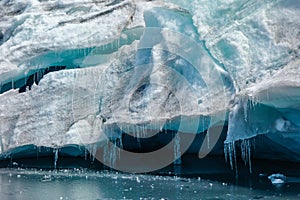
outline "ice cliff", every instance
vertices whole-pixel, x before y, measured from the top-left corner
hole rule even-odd
[[[135,1],[131,0],[117,1],[71,1],[5,0],[0,2],[0,78],[1,82],[0,107],[0,133],[1,153],[29,144],[59,148],[69,144],[85,145],[122,137],[122,133],[130,133],[138,137],[145,137],[163,130],[169,130],[197,134],[218,126],[228,126],[227,137],[224,143],[226,153],[233,159],[237,145],[242,149],[242,156],[246,159],[250,158],[251,144],[261,135],[268,138],[267,142],[271,149],[262,149],[254,156],[258,158],[281,159],[299,162],[300,100],[300,72],[299,68],[300,40],[300,2],[296,0],[229,0],[206,1],[202,0],[179,1],[175,0],[157,1]],[[208,130],[207,141],[213,146],[219,137],[211,137]]]

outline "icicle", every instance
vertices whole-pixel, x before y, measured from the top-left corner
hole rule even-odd
[[[242,101],[244,112],[244,118],[245,122],[247,122],[248,116],[248,100],[243,99],[243,103]]]
[[[92,153],[93,151],[92,156],[92,162],[96,161],[95,160],[95,156],[97,151],[97,145],[93,144]]]
[[[2,136],[0,134],[0,146],[1,150],[0,148],[0,153],[1,155],[4,150],[4,146],[2,140]]]
[[[174,146],[174,165],[181,165],[181,157],[180,142],[180,137],[178,132],[175,136],[174,141],[175,139]]]
[[[241,151],[242,155],[241,155],[243,160],[246,166],[247,162],[249,165],[249,172],[252,173],[251,158],[251,147],[250,140],[246,139],[247,140],[243,140],[241,143]]]
[[[163,125],[161,125],[159,129],[160,132],[163,132]]]
[[[224,150],[225,162],[228,163],[228,152],[229,154],[228,149],[227,143],[224,143]]]
[[[174,160],[173,164],[174,170],[174,174],[177,175],[181,174],[181,165],[182,163],[181,158],[180,141],[180,137],[178,131],[174,138]]]
[[[94,144],[93,144],[91,145],[90,145],[88,149],[89,153],[89,158],[91,161],[94,154],[94,147],[93,149]]]
[[[203,115],[202,120],[202,132],[205,130],[204,125],[205,127],[205,123],[204,119],[205,120]]]
[[[225,158],[226,162],[228,162],[228,157],[229,159],[230,164],[232,171],[235,167],[236,173],[236,175],[238,171],[237,170],[236,152],[235,145],[235,141],[231,141],[233,142],[229,142],[224,144],[224,148]]]
[[[123,149],[122,136],[120,137],[122,138],[117,139],[117,147],[120,147],[115,149],[117,149],[117,153],[116,151],[117,155],[117,159],[120,160],[121,159],[120,154],[120,150]]]
[[[109,155],[109,143],[108,141],[104,147],[103,156],[104,163],[107,165],[109,164],[108,153]]]
[[[57,167],[58,155],[58,149],[55,149],[54,151],[55,155],[54,160],[54,169],[58,168]]]
[[[104,160],[107,165],[112,168],[113,168],[117,165],[116,164],[117,159],[116,159],[118,155],[117,148],[111,141],[108,141],[107,145],[104,148]]]
[[[13,78],[11,82],[12,86],[12,89],[14,89],[14,82]]]
[[[210,149],[210,128],[208,128],[207,131],[207,138],[206,136],[207,140],[207,148]]]
[[[249,110],[254,110],[258,103],[258,99],[257,99],[254,97],[250,96],[249,99],[250,103],[249,101]]]
[[[233,148],[233,152],[234,164],[235,169],[236,177],[238,176],[238,170],[237,166],[236,153],[235,142],[232,143]],[[232,161],[231,162],[232,164]]]
[[[37,151],[37,161],[39,158],[39,147],[40,149],[39,145],[36,149]]]
[[[117,166],[116,165],[117,159],[119,157],[118,150],[117,152],[118,148],[114,145],[112,145],[112,148],[110,156],[111,162],[113,167]]]
[[[140,132],[139,128],[137,125],[133,127],[135,127],[135,136],[137,139],[138,145],[140,150],[141,148],[140,134]]]
[[[249,145],[248,159],[249,165],[249,171],[251,175],[252,173],[252,169],[251,156],[251,150]]]
[[[87,155],[88,153],[86,148],[84,149],[85,153],[84,151],[85,157],[85,162],[87,159]]]
[[[241,145],[241,155],[243,160],[246,165],[248,157],[248,156],[247,152],[248,154],[247,149],[247,140],[242,140]]]

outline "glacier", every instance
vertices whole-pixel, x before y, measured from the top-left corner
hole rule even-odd
[[[207,1],[201,0],[179,1],[175,0],[155,1],[114,0],[102,1],[69,1],[5,0],[0,2],[0,78],[1,82],[0,107],[0,152],[3,158],[19,151],[18,148],[33,145],[39,147],[61,148],[71,145],[82,145],[95,155],[95,146],[105,146],[110,140],[119,143],[126,134],[136,138],[150,138],[156,134],[177,132],[185,136],[175,138],[167,146],[174,156],[165,160],[178,160],[183,153],[187,151],[196,136],[203,135],[202,141],[199,145],[199,156],[204,157],[211,152],[221,137],[224,127],[227,131],[222,146],[222,152],[216,151],[219,156],[225,154],[233,169],[239,153],[246,162],[251,163],[251,159],[264,159],[300,162],[299,145],[300,117],[300,82],[299,58],[300,50],[300,2],[296,0],[273,0],[259,1],[253,0]],[[122,157],[122,153],[111,150],[109,161]],[[188,141],[183,141],[183,137],[189,137]],[[153,158],[160,156],[153,153]],[[69,153],[74,155],[79,152]]]

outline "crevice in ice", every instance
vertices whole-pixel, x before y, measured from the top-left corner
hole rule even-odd
[[[122,47],[126,45],[131,45],[134,41],[139,40],[145,28],[137,27],[130,29],[125,29],[114,39],[105,43],[97,44],[93,46],[83,48],[55,50],[49,51],[47,53],[39,55],[21,63],[20,65],[27,68],[31,68],[32,65],[36,68],[44,68],[44,66],[67,66],[67,69],[81,68],[97,66],[97,65],[102,64],[110,60],[112,55],[116,52]]]
[[[37,85],[38,85],[40,81],[43,77],[45,75],[51,72],[59,71],[62,70],[66,69],[66,66],[52,66],[45,69],[42,69],[38,70],[33,74],[27,77],[26,76],[26,81],[25,85],[19,88],[19,93],[26,92],[27,88],[30,90],[31,90],[31,86],[35,83]]]
[[[95,19],[104,15],[110,14],[111,13],[118,9],[124,8],[125,7],[131,5],[130,1],[125,3],[120,5],[115,6],[104,11],[98,13],[94,15],[90,16],[86,18],[80,18],[68,21],[59,22],[59,25],[64,25],[70,23],[82,23]],[[116,4],[111,4],[114,5]]]
[[[1,29],[0,30],[0,45],[4,44],[3,43],[4,36]]]
[[[105,5],[107,6],[111,6],[116,5],[124,1],[125,0],[113,0],[113,1],[108,3],[108,4]]]
[[[25,92],[28,86],[29,91],[33,83],[38,84],[42,77],[47,73],[61,70],[66,69],[82,68],[94,66],[107,62],[112,54],[118,51],[123,46],[132,44],[135,41],[140,39],[140,37],[144,30],[144,28],[134,28],[132,29],[128,29],[123,31],[119,37],[108,43],[97,46],[85,48],[77,49],[68,49],[56,51],[51,51],[47,53],[33,58],[20,64],[24,67],[28,66],[28,73],[18,77],[11,78],[10,80],[6,80],[0,83],[0,94],[13,89],[19,89],[19,92]],[[45,66],[51,66],[46,68]]]
[[[39,69],[35,71],[32,71],[28,76],[17,79],[13,79],[9,82],[2,85],[1,83],[0,88],[0,94],[1,94],[8,91],[12,89],[19,89],[19,93],[22,93],[28,91],[26,90],[31,90],[32,85],[34,84],[38,85],[41,80],[44,76],[45,75],[49,73],[66,69],[66,66],[51,66],[44,69]]]

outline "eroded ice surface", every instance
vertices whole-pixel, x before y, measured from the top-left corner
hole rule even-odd
[[[250,1],[226,0],[210,1],[195,0],[187,1],[130,1],[63,1],[7,0],[0,3],[0,80],[1,84],[0,107],[1,115],[0,126],[1,152],[20,146],[30,144],[41,146],[59,147],[70,144],[88,144],[107,140],[103,133],[109,133],[110,138],[119,138],[123,131],[141,137],[146,137],[164,129],[196,134],[207,130],[213,126],[228,125],[228,131],[225,143],[225,150],[232,160],[235,155],[235,142],[241,141],[242,154],[245,160],[249,160],[251,156],[249,139],[254,138],[258,135],[266,135],[276,148],[277,142],[285,151],[276,158],[300,162],[299,147],[299,104],[299,80],[300,4],[298,0]],[[38,70],[44,70],[52,66],[63,66],[62,70],[46,74],[35,84],[25,92],[19,93],[18,88],[25,85],[21,83]],[[179,126],[178,117],[183,117]],[[259,154],[266,157],[271,154]]]

